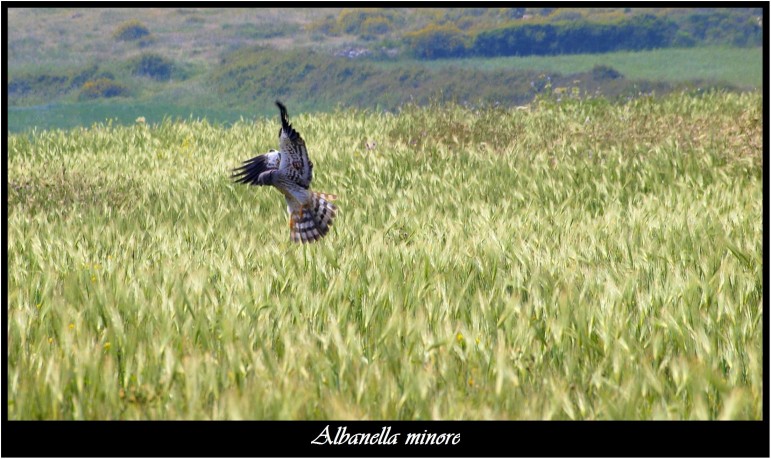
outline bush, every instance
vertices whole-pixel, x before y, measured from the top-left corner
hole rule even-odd
[[[432,59],[455,57],[460,57],[466,54],[467,48],[466,42],[468,37],[458,28],[454,25],[448,24],[440,26],[430,25],[418,31],[406,34],[404,37],[412,54],[417,58]]]
[[[753,9],[721,9],[709,12],[697,11],[690,14],[682,21],[681,29],[684,33],[703,43],[739,46],[762,46],[762,27],[760,22],[761,11]]]
[[[44,73],[15,75],[9,78],[7,89],[8,98],[19,99],[28,99],[35,102],[49,101],[73,91],[80,90],[86,82],[102,78],[115,79],[109,72],[100,71],[97,63],[89,66],[55,74]]]
[[[98,71],[98,65],[94,64],[74,74],[70,80],[70,87],[74,89],[76,88],[80,88],[88,81],[94,78],[94,77]]]
[[[393,11],[384,9],[366,8],[361,9],[343,9],[338,16],[337,25],[338,30],[351,34],[377,34],[382,33],[371,30],[365,30],[365,24],[369,21],[375,20],[375,22],[370,22],[369,26],[383,30],[387,28],[384,33],[392,29],[392,22],[398,19]]]
[[[345,9],[338,15],[338,22],[340,29],[346,33],[357,34],[361,32],[361,26],[364,21],[372,16],[376,11],[368,11],[364,9]]]
[[[551,23],[539,22],[516,23],[510,26],[480,32],[475,38],[471,51],[480,56],[522,55],[544,55],[590,53],[599,53],[622,50],[643,50],[671,46],[677,31],[677,24],[669,19],[648,14],[639,14],[628,19],[606,22],[573,21]]]
[[[372,17],[366,19],[361,25],[361,33],[364,34],[380,35],[388,33],[392,27],[391,22],[387,18],[383,17]]]
[[[591,71],[592,77],[596,80],[609,80],[623,78],[623,76],[620,72],[613,68],[609,66],[603,65],[595,65]]]
[[[129,96],[129,91],[127,87],[108,78],[97,78],[99,79],[87,81],[82,87],[80,94],[80,99],[84,99],[107,98],[119,96]]]
[[[52,95],[65,91],[69,78],[63,75],[56,75],[42,74],[40,75],[30,75],[18,76],[10,78],[7,87],[7,95],[10,97],[22,97],[38,93],[42,95]]]
[[[138,20],[131,20],[123,23],[114,31],[113,36],[116,40],[123,41],[134,41],[150,35],[149,29]]]
[[[172,61],[157,54],[152,53],[150,54],[144,54],[132,62],[132,74],[134,75],[145,76],[160,81],[168,81],[172,76],[175,66]]]
[[[340,32],[337,26],[337,21],[335,17],[331,15],[329,15],[321,19],[314,21],[310,23],[305,26],[306,30],[312,33],[319,33],[332,36],[336,36],[340,34]]]

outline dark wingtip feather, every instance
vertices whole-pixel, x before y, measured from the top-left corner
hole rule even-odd
[[[295,140],[299,137],[299,133],[296,132],[291,125],[288,120],[288,113],[286,108],[284,104],[277,99],[275,102],[280,111],[280,115],[282,124],[282,130],[289,136],[290,140]],[[281,131],[279,131],[279,138],[281,135]]]
[[[288,132],[292,129],[288,121],[288,113],[286,108],[285,105],[278,100],[275,101],[275,102],[280,111],[280,115],[282,123],[283,128]]]
[[[232,170],[231,177],[236,183],[253,184],[257,184],[257,179],[261,173],[266,171],[267,169],[266,161],[263,155],[260,155],[245,161],[244,161],[242,165]]]

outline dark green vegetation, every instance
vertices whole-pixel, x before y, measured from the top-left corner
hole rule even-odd
[[[160,121],[164,116],[203,117],[222,122],[268,114],[271,100],[281,97],[297,111],[327,111],[339,105],[373,109],[396,110],[404,104],[452,101],[473,106],[526,104],[539,94],[603,95],[611,99],[682,91],[743,90],[761,87],[761,49],[759,45],[759,9],[616,9],[490,8],[376,9],[366,8],[301,10],[263,9],[19,9],[10,11],[8,99],[10,103],[9,128],[14,131],[31,127],[73,127],[75,120],[104,121],[103,114],[124,124],[135,120],[124,116],[146,106],[147,121]]]
[[[514,55],[606,52],[620,50],[633,50],[701,45],[746,46],[760,46],[762,42],[761,9],[616,8],[438,8],[421,10],[360,8],[343,10],[313,21],[306,27],[311,31],[330,36],[346,34],[358,35],[361,40],[398,46],[420,58],[457,57],[473,55]]]
[[[138,87],[147,79],[166,82],[172,79],[183,80],[189,76],[187,70],[171,60],[152,52],[145,52],[124,62],[101,64],[96,63],[73,69],[58,69],[47,73],[23,72],[11,77],[8,84],[8,96],[17,106],[29,105],[54,100],[70,100],[74,97],[82,99],[107,98],[122,96],[129,96],[140,91]]]
[[[696,45],[713,44],[737,46],[760,46],[762,42],[762,30],[759,10],[744,9],[658,15],[647,12],[632,14],[618,14],[614,17],[598,20],[587,19],[579,11],[565,11],[530,21],[516,20],[492,29],[471,28],[463,32],[452,20],[440,25],[431,24],[420,30],[405,35],[407,47],[414,57],[426,59],[481,56],[544,55],[595,53],[630,50],[634,51],[670,47],[691,47]]]
[[[106,125],[8,136],[7,306],[8,412],[9,419],[761,419],[763,414],[762,94],[713,93],[697,96],[680,94],[615,103],[599,98],[539,98],[527,108],[405,107],[398,115],[353,109],[291,118],[308,143],[315,166],[314,188],[338,194],[341,213],[328,238],[309,247],[289,243],[284,201],[277,191],[233,185],[229,170],[254,153],[276,145],[277,120],[241,121],[228,128],[197,121]]]

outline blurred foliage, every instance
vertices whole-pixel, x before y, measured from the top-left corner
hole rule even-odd
[[[130,62],[131,74],[136,75],[145,76],[160,81],[167,81],[172,78],[181,79],[185,79],[187,75],[180,67],[175,64],[172,60],[155,53],[146,53],[134,59]]]
[[[34,92],[42,92],[52,95],[63,91],[68,88],[69,78],[64,75],[56,75],[43,73],[34,75],[21,75],[9,79],[7,90],[8,98],[17,98],[26,96]]]
[[[645,14],[608,23],[594,23],[585,21],[547,22],[520,23],[503,28],[483,32],[477,35],[470,50],[471,54],[486,56],[513,55],[542,55],[609,52],[620,50],[639,50],[666,47],[673,41],[677,27],[672,20]]]
[[[599,80],[614,79],[623,78],[623,76],[620,72],[613,68],[609,66],[603,65],[595,65],[592,70],[591,74],[595,80]]]
[[[138,20],[130,20],[119,25],[117,29],[113,32],[113,36],[116,40],[123,41],[134,41],[150,35],[149,29],[142,23]]]
[[[431,70],[416,66],[380,68],[369,62],[338,57],[332,58],[323,54],[306,50],[277,51],[266,46],[239,50],[225,56],[209,80],[209,85],[217,90],[221,101],[229,107],[246,106],[251,102],[280,98],[302,110],[324,110],[337,106],[377,107],[393,110],[410,103],[423,105],[433,101],[453,102],[474,106],[489,104],[509,106],[527,103],[536,95],[550,92],[549,87],[562,88],[585,95],[602,95],[610,98],[625,97],[636,97],[653,93],[660,95],[676,90],[699,87],[705,90],[728,85],[698,81],[675,83],[626,79],[616,70],[608,67],[567,75],[526,70],[501,69],[484,71],[470,68],[451,68],[447,70]]]
[[[439,26],[430,25],[418,31],[406,34],[404,38],[406,44],[410,52],[414,57],[428,59],[460,57],[467,53],[467,44],[468,38],[459,28],[451,24]]]
[[[313,21],[306,26],[307,31],[334,36],[345,34],[358,35],[364,39],[398,40],[409,55],[422,58],[515,55],[548,55],[568,53],[588,53],[618,50],[637,50],[676,46],[722,45],[739,46],[759,46],[762,42],[761,10],[757,8],[706,9],[680,8],[444,8],[419,9],[397,8],[352,8]]]
[[[37,73],[27,73],[14,76],[9,79],[7,90],[8,97],[15,102],[22,101],[26,99],[51,99],[59,97],[71,91],[79,89],[89,80],[100,78],[115,79],[111,72],[101,71],[98,65],[93,64],[82,68],[69,70],[49,71]]]
[[[617,50],[639,50],[677,46],[716,45],[745,46],[761,46],[762,40],[761,10],[757,9],[649,9],[641,10],[558,8],[530,12],[521,20],[510,22],[500,27],[479,25],[475,27],[474,43],[467,54],[484,56],[505,55],[536,55],[607,52]]]
[[[80,98],[83,99],[108,98],[120,96],[127,96],[131,94],[128,87],[113,80],[108,78],[99,78],[94,80],[90,80],[83,84],[80,93]]]
[[[369,34],[380,35],[388,33],[393,27],[391,22],[388,18],[384,17],[371,17],[364,20],[361,25],[360,30],[362,34]]]
[[[330,14],[323,18],[310,22],[305,27],[307,31],[313,34],[323,34],[331,36],[335,36],[340,35],[338,27],[337,19],[334,15]]]
[[[343,9],[338,16],[337,21],[337,27],[343,32],[351,34],[370,33],[384,33],[391,29],[393,25],[397,18],[397,13],[393,10],[389,9],[371,8],[365,8],[361,9]],[[373,28],[379,30],[364,30]]]
[[[729,44],[735,46],[758,46],[762,44],[762,26],[760,15],[745,10],[723,9],[714,10],[697,11],[687,15],[679,23],[680,27],[678,40],[674,43],[689,46],[699,43],[710,43]]]
[[[760,77],[748,83],[735,78],[755,56],[756,46],[735,54],[752,55],[735,67],[724,51],[714,47],[715,55],[704,62],[705,43],[751,46],[761,43],[761,9],[640,8],[336,8],[305,15],[288,10],[263,17],[232,15],[224,17],[192,10],[175,9],[179,27],[159,26],[159,18],[136,10],[100,18],[101,34],[93,40],[94,29],[85,26],[78,46],[88,41],[87,50],[75,47],[72,32],[57,38],[54,29],[10,41],[8,50],[12,59],[32,55],[24,65],[11,66],[6,94],[12,105],[23,106],[76,102],[85,83],[102,79],[119,80],[138,101],[160,98],[163,103],[222,108],[246,107],[251,100],[280,95],[293,98],[305,109],[324,110],[339,104],[393,109],[406,103],[433,100],[453,100],[475,104],[481,103],[522,104],[546,89],[546,76],[555,88],[576,88],[584,93],[627,97],[649,92],[666,93],[683,85],[670,82],[700,78],[711,83],[692,82],[690,86],[706,88],[724,80],[743,88],[761,86]],[[603,58],[580,53],[571,57],[587,61],[585,66],[534,66],[496,56],[535,53],[564,57],[564,53],[602,52],[614,49],[668,48],[694,46],[677,57],[640,55],[637,69],[613,61],[613,69],[591,69],[596,62],[611,64],[612,55]],[[90,13],[78,20],[62,13],[62,28],[86,20]],[[205,29],[212,31],[203,46],[192,33]],[[640,73],[639,68],[667,68],[670,73]],[[278,50],[254,51],[254,44],[273,44]],[[710,70],[721,66],[741,69],[731,73]],[[138,48],[152,46],[151,53]],[[60,41],[55,49],[49,43]]]
[[[290,37],[296,34],[301,28],[300,24],[289,22],[266,22],[257,24],[248,23],[240,24],[222,24],[222,30],[234,30],[239,37],[254,39],[268,39],[280,37]]]

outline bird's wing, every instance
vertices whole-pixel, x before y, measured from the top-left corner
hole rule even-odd
[[[313,165],[309,158],[305,143],[298,132],[294,129],[288,121],[288,117],[286,108],[281,102],[275,101],[280,111],[281,121],[282,125],[279,134],[279,151],[287,156],[281,162],[280,169],[286,176],[303,188],[308,189],[312,180],[312,175]]]
[[[257,156],[243,162],[241,166],[233,170],[232,178],[238,183],[257,185],[257,180],[260,174],[269,170],[279,168],[281,153],[276,151],[271,151],[269,153]]]

